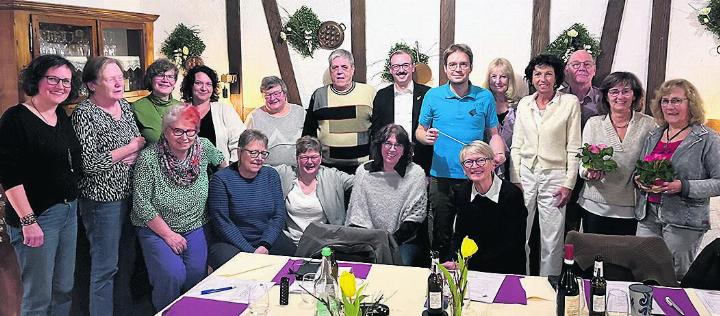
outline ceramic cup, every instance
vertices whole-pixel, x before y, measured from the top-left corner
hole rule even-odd
[[[647,316],[651,315],[652,309],[653,293],[653,289],[649,286],[642,284],[633,284],[629,286],[630,305],[631,315],[634,316]]]

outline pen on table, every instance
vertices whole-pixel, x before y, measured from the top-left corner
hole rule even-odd
[[[679,306],[669,297],[669,296],[665,298],[666,303],[677,311],[681,316],[685,316],[685,314]]]
[[[219,288],[202,290],[201,293],[201,295],[205,295],[220,292],[230,290],[235,288],[235,286],[228,286],[230,287],[225,287]]]

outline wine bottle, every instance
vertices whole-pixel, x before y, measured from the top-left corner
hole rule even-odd
[[[575,274],[572,270],[574,262],[574,246],[571,244],[565,244],[564,248],[565,252],[564,260],[559,282],[557,288],[557,297],[556,302],[557,306],[556,313],[559,316],[578,316],[580,304],[579,287]]]
[[[432,269],[427,281],[428,289],[427,295],[428,299],[427,306],[428,304],[428,315],[442,315],[443,310],[442,306],[443,294],[443,278],[438,269],[439,261],[438,254],[435,250],[431,254],[432,259],[431,268]]]
[[[603,260],[600,255],[595,258],[593,278],[591,280],[591,300],[589,308],[590,312],[589,313],[590,316],[604,316],[606,312],[606,295],[607,283],[603,275]]]

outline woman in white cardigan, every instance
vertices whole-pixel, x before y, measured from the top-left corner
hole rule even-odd
[[[569,200],[577,177],[578,159],[575,157],[580,146],[580,108],[578,99],[573,95],[556,91],[564,79],[564,63],[553,55],[540,55],[533,58],[525,70],[525,78],[532,83],[537,92],[521,99],[517,107],[515,126],[511,149],[511,181],[523,189],[525,204],[528,210],[526,236],[529,236],[536,209],[539,215],[541,247],[540,256],[540,276],[559,275],[561,268],[564,236],[565,206]],[[526,242],[526,252],[530,251]]]
[[[608,173],[586,169],[580,164],[580,176],[586,180],[582,189],[578,203],[585,211],[582,230],[587,233],[618,235],[635,235],[637,224],[634,213],[636,192],[633,181],[633,174],[636,162],[640,157],[644,140],[656,125],[652,117],[641,113],[644,93],[641,83],[634,74],[627,72],[616,72],[607,76],[599,86],[603,97],[600,105],[607,115],[593,117],[588,120],[582,133],[583,143],[594,145],[602,144],[614,149],[613,160],[617,162],[618,168]]]
[[[233,162],[238,161],[237,145],[240,134],[246,129],[238,114],[231,105],[218,102],[218,77],[216,71],[206,66],[202,65],[189,69],[181,85],[181,89],[182,97],[186,104],[196,106],[201,118],[199,136],[209,139],[222,153],[226,161]]]

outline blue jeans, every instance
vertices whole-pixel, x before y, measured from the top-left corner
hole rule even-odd
[[[28,316],[35,315],[69,315],[73,288],[77,232],[77,200],[65,203],[59,203],[52,206],[38,217],[37,221],[44,234],[44,242],[42,246],[35,248],[24,245],[22,229],[16,227],[8,226],[11,242],[17,254],[22,274],[23,292],[22,315]]]
[[[80,216],[84,225],[90,246],[91,265],[90,280],[90,315],[111,315],[113,311],[113,297],[114,279],[118,272],[118,264],[119,252],[123,252],[123,257],[127,251],[134,250],[134,245],[121,243],[122,230],[123,226],[128,219],[128,212],[130,205],[127,199],[109,202],[99,202],[88,199],[80,198],[79,203]],[[132,300],[124,303],[132,305]]]
[[[420,252],[420,247],[415,241],[411,241],[402,244],[398,247],[401,255],[402,263],[403,266],[410,266],[414,265],[417,260],[418,253]]]
[[[164,240],[149,228],[137,227],[137,237],[141,245],[152,289],[152,301],[155,308],[160,310],[171,303],[183,293],[195,285],[207,275],[207,244],[203,226],[181,235],[187,240],[187,249],[180,255],[174,253]]]

